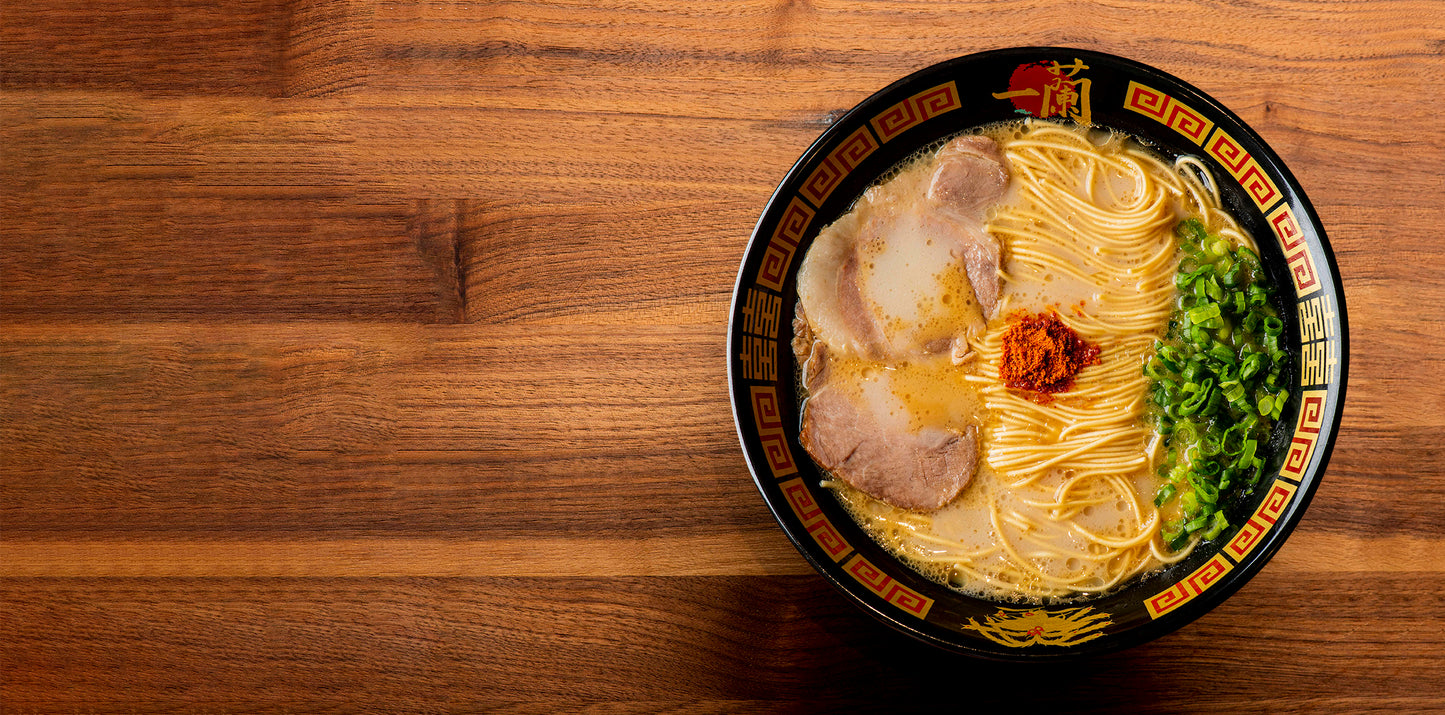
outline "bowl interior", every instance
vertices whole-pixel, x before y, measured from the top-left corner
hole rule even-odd
[[[740,439],[757,487],[790,539],[818,571],[866,611],[915,637],[955,651],[1001,659],[1055,658],[1124,648],[1179,628],[1219,603],[1262,567],[1301,517],[1329,457],[1343,404],[1347,356],[1345,308],[1337,268],[1319,220],[1294,178],[1261,139],[1230,111],[1186,83],[1142,64],[1104,54],[1064,48],[1019,48],[968,55],[924,69],[874,94],[830,127],[792,167],[765,208],[746,251],[735,289],[728,336],[731,398]],[[1277,310],[1287,325],[1290,399],[1268,445],[1265,478],[1225,510],[1233,527],[1179,562],[1099,598],[1055,605],[1023,606],[969,597],[926,579],[873,543],[819,484],[821,473],[798,443],[800,408],[791,341],[796,269],[818,231],[846,212],[865,188],[919,150],[969,128],[1033,115],[1126,131],[1169,158],[1188,153],[1202,158],[1213,171],[1227,207],[1257,241],[1265,269],[1277,289]]]

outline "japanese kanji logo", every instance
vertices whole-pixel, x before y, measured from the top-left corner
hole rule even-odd
[[[995,99],[1008,99],[1018,112],[1041,118],[1056,117],[1071,119],[1081,124],[1091,124],[1090,95],[1091,80],[1080,76],[1081,72],[1090,68],[1076,58],[1072,64],[1061,64],[1056,61],[1041,61],[1019,65],[1011,74],[1007,91],[992,94]]]

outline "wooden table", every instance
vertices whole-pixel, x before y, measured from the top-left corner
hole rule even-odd
[[[1347,3],[1021,2],[342,2],[254,0],[83,3],[5,0],[0,25],[3,185],[0,465],[0,699],[4,712],[466,710],[730,711],[945,704],[1111,706],[1168,711],[1418,711],[1445,708],[1445,377],[1439,309],[1445,302],[1445,6],[1437,0]],[[1210,92],[1255,127],[1294,170],[1327,226],[1345,278],[1352,333],[1349,398],[1335,456],[1304,521],[1272,563],[1230,601],[1181,632],[1127,652],[1067,666],[1012,667],[949,657],[895,635],[853,607],[810,570],[773,522],[745,471],[725,395],[724,328],[737,262],[766,197],[797,156],[841,111],[911,70],[976,49],[1057,43],[1124,54],[1174,73]]]

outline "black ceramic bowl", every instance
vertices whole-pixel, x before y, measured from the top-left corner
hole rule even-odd
[[[1330,456],[1346,392],[1347,344],[1345,305],[1338,270],[1323,229],[1303,190],[1273,151],[1233,113],[1195,87],[1146,65],[1097,52],[1060,48],[1017,48],[979,53],[940,63],[905,78],[862,101],[821,135],[789,171],[762,212],[742,261],[733,298],[728,336],[730,396],[743,451],[760,492],[789,538],[821,574],[867,612],[916,638],[954,651],[1000,659],[1045,659],[1112,651],[1174,631],[1220,603],[1263,567],[1301,518]],[[866,187],[920,149],[969,128],[1024,116],[1048,117],[1124,130],[1170,158],[1184,153],[1201,157],[1215,173],[1226,206],[1258,241],[1264,267],[1277,287],[1291,364],[1290,399],[1270,441],[1263,480],[1225,510],[1233,527],[1176,564],[1091,600],[1026,608],[970,597],[926,579],[875,544],[819,484],[822,474],[798,442],[800,415],[791,342],[796,270],[819,230],[846,212]]]

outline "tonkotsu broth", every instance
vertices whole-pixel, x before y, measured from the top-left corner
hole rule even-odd
[[[858,523],[880,544],[933,580],[984,598],[1036,601],[1104,592],[1135,576],[1185,556],[1165,550],[1158,534],[1163,519],[1150,500],[1157,487],[1158,436],[1141,421],[1148,381],[1140,373],[1156,339],[1164,334],[1176,297],[1172,277],[1179,260],[1172,227],[1185,216],[1208,218],[1212,194],[1197,180],[1122,135],[1096,131],[1093,135],[1047,122],[1025,121],[987,127],[983,133],[999,143],[1013,178],[1007,195],[988,211],[986,228],[1003,245],[1002,288],[998,310],[983,332],[968,339],[975,355],[956,366],[947,353],[888,364],[851,355],[830,358],[830,386],[861,391],[891,391],[897,418],[916,430],[925,425],[980,428],[979,464],[974,479],[957,498],[932,514],[906,511],[877,500],[836,479],[824,480]],[[1101,363],[1080,371],[1074,388],[1043,405],[1005,389],[998,377],[999,343],[1012,315],[1051,311],[1101,350]],[[932,149],[910,160],[825,231],[857,227],[878,205],[922,200],[937,152]],[[923,329],[946,333],[935,321],[966,321],[977,308],[963,276],[960,304],[914,307],[927,326],[887,325],[888,332]],[[958,285],[962,268],[955,263],[934,277],[940,285]]]

